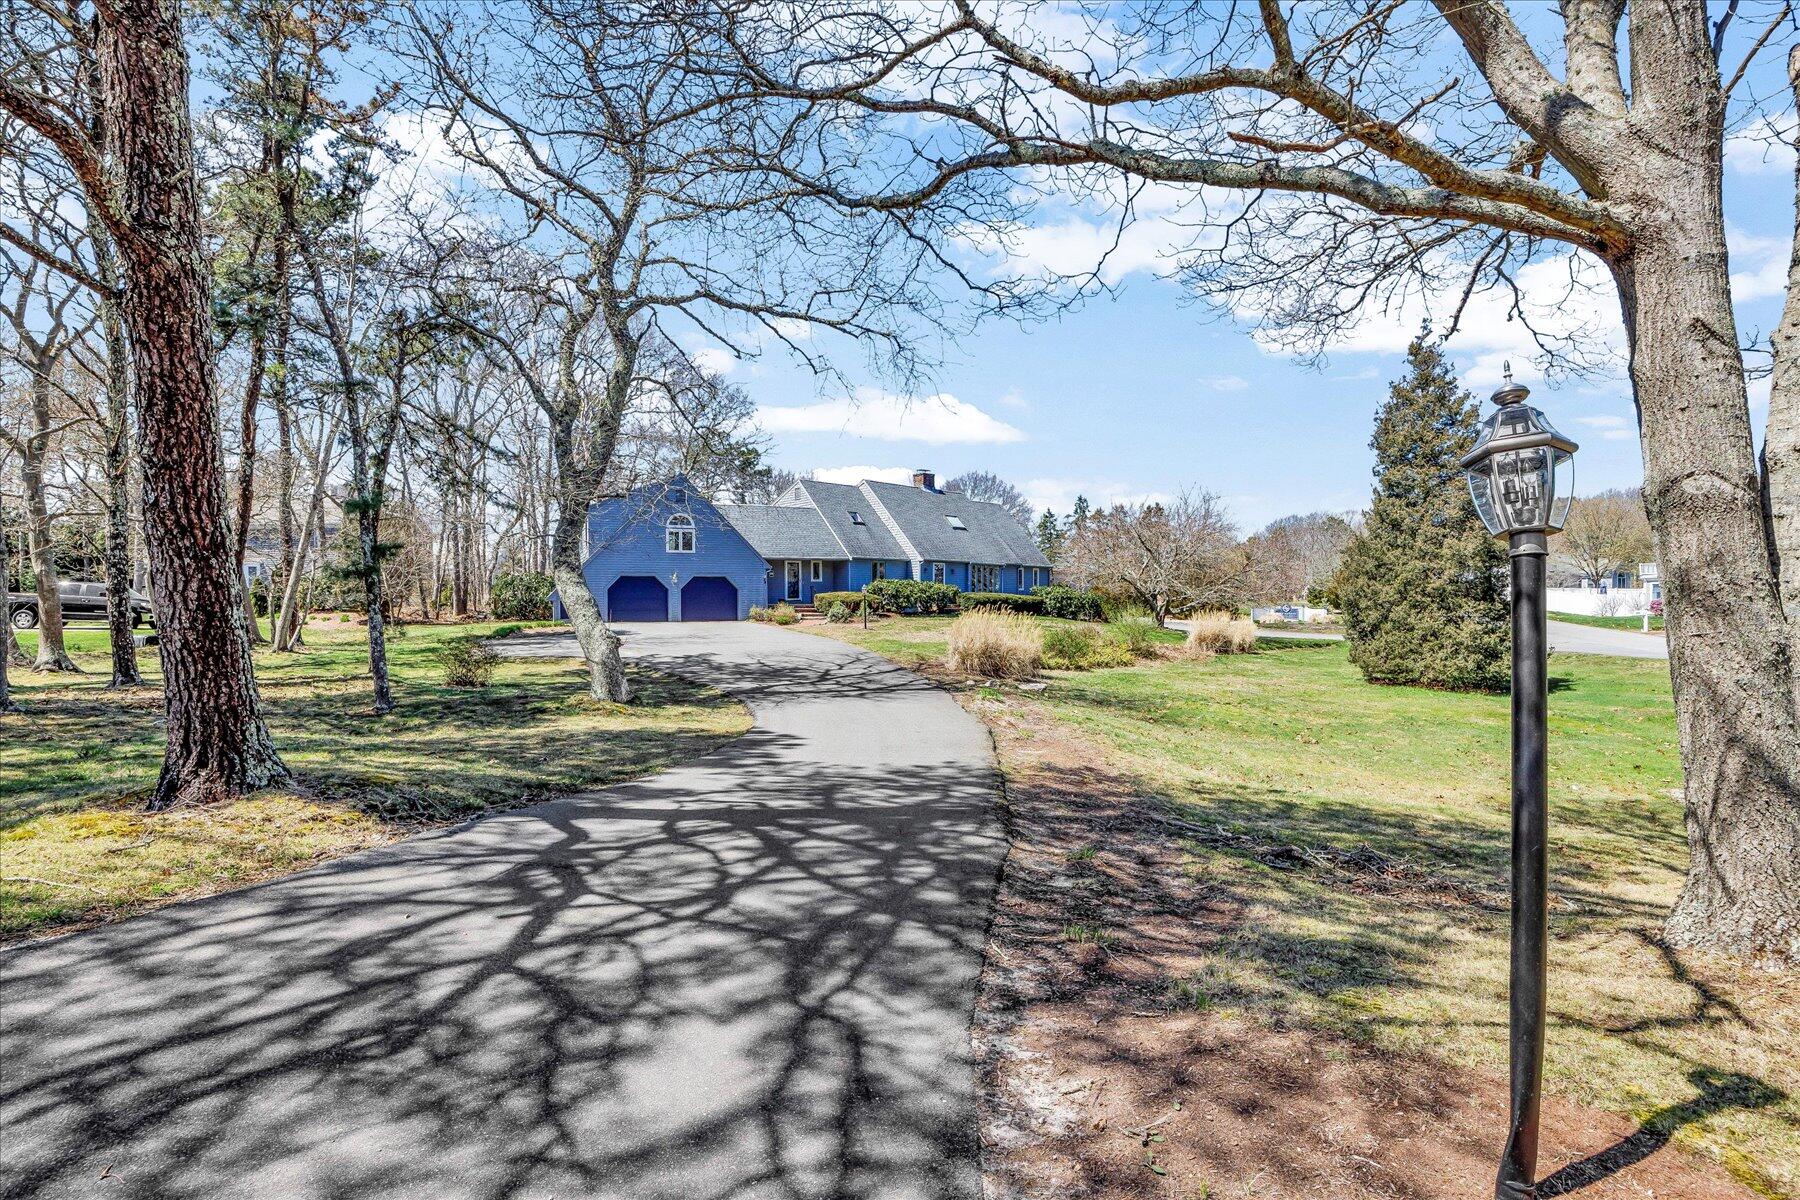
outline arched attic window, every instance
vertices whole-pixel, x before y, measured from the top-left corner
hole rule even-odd
[[[674,514],[668,520],[666,526],[666,550],[671,553],[693,553],[695,549],[695,527],[693,519],[685,514]]]

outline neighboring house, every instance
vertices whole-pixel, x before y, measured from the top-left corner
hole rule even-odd
[[[907,578],[945,582],[967,591],[1022,593],[1051,582],[1051,568],[1029,532],[998,505],[938,491],[931,471],[918,471],[911,486],[869,481],[854,486],[800,480],[769,505],[716,504],[693,492],[682,477],[590,505],[583,575],[608,621],[744,620],[752,606],[783,602],[807,605],[818,592],[859,590],[873,580]]]

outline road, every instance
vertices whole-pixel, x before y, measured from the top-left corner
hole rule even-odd
[[[502,815],[339,861],[263,886],[188,904],[0,955],[4,1027],[0,1185],[7,1197],[560,1198],[961,1197],[980,1195],[969,1025],[994,880],[1005,846],[995,813],[998,779],[986,732],[945,694],[893,665],[842,643],[747,623],[627,629],[630,654],[738,693],[754,712],[755,729],[719,752],[642,781]]]
[[[1549,648],[1555,652],[1652,659],[1668,659],[1667,640],[1662,636],[1588,626],[1552,620],[1548,622]],[[1342,635],[1289,630],[1259,629],[1258,638],[1282,640],[1342,641]],[[1185,621],[1172,620],[1167,623],[1173,628],[1186,629],[1189,625]]]

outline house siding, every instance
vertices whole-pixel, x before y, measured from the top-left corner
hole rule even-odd
[[[687,490],[684,480],[645,489],[624,497],[604,499],[590,506],[588,524],[590,555],[584,566],[584,578],[606,617],[608,589],[622,576],[652,575],[669,589],[669,621],[680,621],[681,586],[696,576],[723,576],[737,586],[739,619],[746,619],[751,606],[764,602],[768,565],[705,499]],[[695,550],[691,553],[668,551],[666,543],[666,522],[676,512],[692,516],[695,526]],[[668,497],[676,489],[686,494],[686,504],[675,504]]]

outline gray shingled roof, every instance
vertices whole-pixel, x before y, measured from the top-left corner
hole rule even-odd
[[[861,559],[910,560],[912,556],[900,545],[883,523],[868,498],[855,486],[827,483],[814,480],[801,480],[796,485],[814,505],[834,536],[851,557]],[[852,511],[860,512],[865,522],[862,526],[854,524],[849,515]]]
[[[767,559],[809,559],[842,560],[845,552],[832,536],[820,514],[809,507],[791,506],[715,504],[715,507],[723,519],[739,532],[758,554]]]
[[[1002,507],[992,503],[972,500],[959,494],[941,493],[907,485],[868,481],[861,486],[879,501],[923,560],[1040,567],[1050,566],[1031,534]],[[961,518],[967,529],[956,530],[947,519],[953,515]]]

